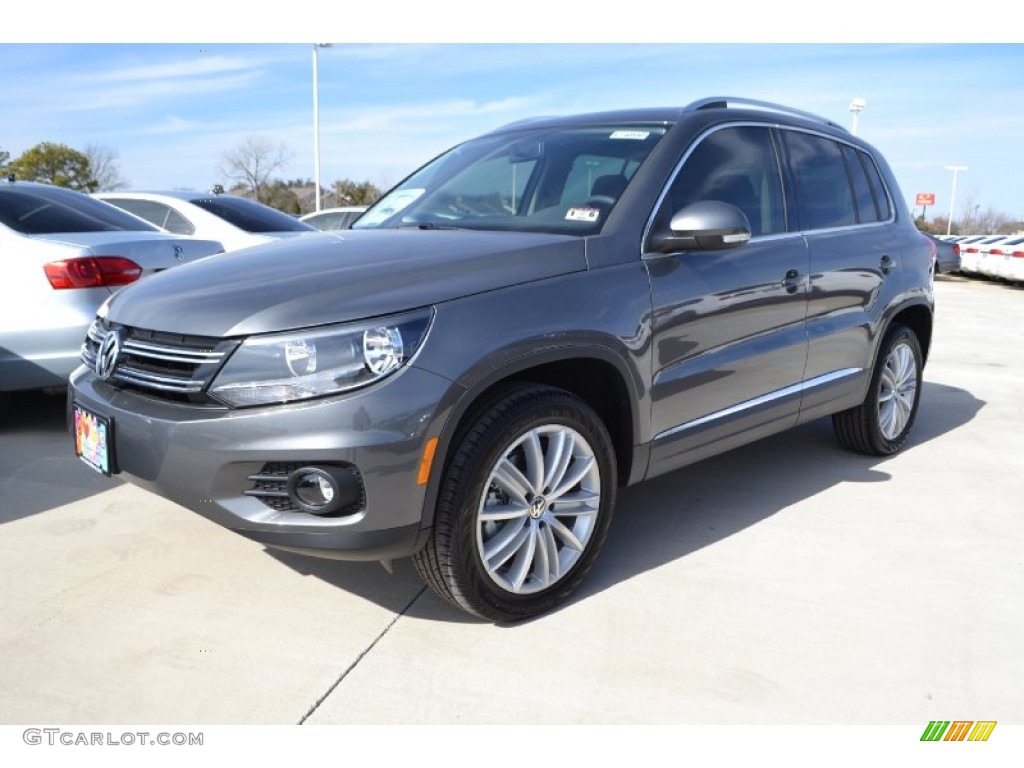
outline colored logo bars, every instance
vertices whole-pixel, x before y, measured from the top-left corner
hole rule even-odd
[[[930,721],[921,737],[920,741],[987,741],[998,721],[953,721]]]

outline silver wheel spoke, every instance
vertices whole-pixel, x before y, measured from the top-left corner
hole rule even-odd
[[[496,483],[517,502],[528,507],[533,494],[529,483],[517,467],[506,458],[502,459],[493,472],[492,479]]]
[[[484,522],[489,521],[501,521],[524,517],[528,514],[529,509],[525,504],[515,503],[485,507],[480,511],[480,520]]]
[[[561,577],[559,551],[552,528],[549,524],[541,527],[538,536],[538,561],[543,560],[543,569],[538,576],[544,585],[555,582]]]
[[[564,475],[572,456],[572,451],[574,447],[574,441],[571,436],[563,431],[560,431],[549,441],[545,475],[543,483],[543,487],[550,490],[555,487]]]
[[[555,534],[568,546],[578,552],[583,552],[584,545],[573,533],[573,532],[560,521],[554,518],[548,520],[551,531]]]
[[[483,558],[490,570],[496,569],[508,560],[521,546],[529,532],[529,527],[526,517],[509,523],[504,527],[487,542],[483,552]]]
[[[520,546],[515,556],[508,575],[512,588],[517,591],[521,589],[534,563],[534,556],[537,546],[537,538],[536,525],[531,521],[526,527],[527,534],[524,541]]]
[[[576,458],[570,470],[566,472],[558,486],[548,496],[549,500],[555,500],[576,486],[591,469],[593,467],[595,460],[592,456],[587,457],[576,457]]]
[[[553,505],[552,513],[557,515],[580,514],[585,514],[589,512],[596,511],[596,507],[590,507],[600,501],[600,495],[591,491],[581,490],[558,497],[557,502],[559,503]]]
[[[532,496],[541,493],[544,486],[545,460],[537,430],[532,430],[526,437],[522,444],[526,461],[526,469],[527,479],[531,486]]]

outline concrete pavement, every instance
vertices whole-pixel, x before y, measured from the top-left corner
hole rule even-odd
[[[847,454],[836,445],[826,419],[622,492],[606,549],[577,597],[557,612],[522,625],[494,626],[468,618],[425,592],[407,561],[389,575],[377,565],[320,561],[271,551],[133,487],[102,479],[71,458],[59,401],[27,397],[12,424],[0,425],[0,723],[67,723],[779,723],[922,724],[937,717],[1022,722],[1024,675],[1024,503],[1024,289],[956,278],[939,281],[937,324],[921,409],[910,443],[902,454],[884,461]]]

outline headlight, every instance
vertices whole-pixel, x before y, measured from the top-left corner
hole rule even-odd
[[[211,385],[210,395],[234,407],[286,402],[320,397],[361,387],[385,377],[396,371],[413,356],[424,338],[431,318],[429,310],[399,316],[368,321],[363,323],[324,327],[282,334],[249,337],[239,346]]]

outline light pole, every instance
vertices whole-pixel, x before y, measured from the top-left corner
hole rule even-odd
[[[314,126],[314,159],[315,181],[315,211],[319,212],[321,208],[321,188],[320,165],[319,132],[319,109],[318,86],[318,52],[319,48],[331,47],[331,44],[318,43],[313,45],[313,104]]]
[[[953,172],[952,184],[949,215],[947,225],[947,236],[951,234],[951,226],[953,214],[955,197],[955,193],[958,173],[961,171],[967,171],[969,167],[963,166],[945,166],[945,169]]]
[[[866,99],[858,97],[853,99],[850,104],[849,110],[852,114],[852,118],[851,135],[857,135],[858,121],[859,113],[866,108]]]

